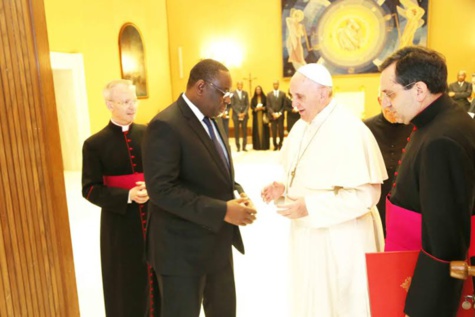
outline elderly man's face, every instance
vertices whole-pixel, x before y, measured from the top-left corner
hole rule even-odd
[[[296,73],[292,78],[290,82],[290,92],[292,95],[292,106],[298,109],[302,120],[310,123],[315,117],[329,102],[329,96],[328,87],[322,86],[316,83],[299,73]]]
[[[123,85],[117,85],[111,92],[110,99],[106,103],[107,107],[111,112],[111,116],[112,120],[118,124],[125,125],[132,123],[135,118],[138,106],[138,102],[134,87]]]

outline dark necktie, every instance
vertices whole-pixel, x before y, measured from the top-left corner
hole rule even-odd
[[[224,151],[216,136],[210,120],[208,117],[203,117],[203,121],[206,125],[209,131],[211,139],[213,142],[219,155],[223,161],[228,172],[229,174],[229,163],[224,153]]]

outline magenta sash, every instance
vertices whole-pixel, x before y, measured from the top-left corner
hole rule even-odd
[[[385,251],[399,251],[422,250],[422,216],[421,214],[395,205],[391,203],[388,197],[386,197],[386,230]],[[469,254],[470,257],[475,256],[475,216],[471,216],[471,232]]]
[[[103,176],[103,181],[106,186],[111,187],[116,187],[125,189],[129,189],[129,190],[136,186],[136,182],[140,181],[144,181],[144,174],[142,173],[135,173],[133,174],[122,175],[112,176]]]
[[[422,218],[421,214],[392,204],[386,196],[386,230],[385,251],[403,251],[418,250],[422,249],[422,234],[421,230],[422,226]]]

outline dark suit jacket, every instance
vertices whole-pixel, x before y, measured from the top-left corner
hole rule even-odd
[[[241,99],[236,91],[235,90],[231,99],[231,107],[233,110],[233,119],[238,119],[238,114],[245,113],[245,118],[248,118],[249,101],[249,97],[247,92],[245,91],[241,91]]]
[[[229,263],[232,255],[231,244],[244,254],[243,245],[238,227],[225,222],[226,202],[234,198],[233,191],[242,192],[242,188],[234,181],[234,175],[231,152],[221,122],[218,120],[218,130],[226,146],[231,168],[228,172],[212,141],[203,126],[181,96],[177,101],[155,116],[148,126],[143,145],[143,159],[145,178],[150,199],[146,242],[147,258],[159,274],[176,275],[199,275],[219,270]]]
[[[300,118],[300,113],[298,112],[293,112],[292,101],[293,100],[286,96],[285,101],[285,106],[287,125],[287,131],[290,132],[290,131],[293,126]]]
[[[273,89],[271,92],[267,94],[267,111],[269,116],[269,120],[274,121],[272,114],[275,112],[280,112],[284,114],[286,97],[284,92],[279,90],[279,94],[278,97],[275,97]],[[284,116],[282,116],[278,118],[280,119],[281,117],[283,121]]]
[[[472,93],[472,84],[468,82],[465,81],[461,86],[456,82],[450,84],[448,88],[449,93],[450,92],[454,92],[455,94],[452,98],[455,102],[461,106],[462,106],[465,111],[468,111],[470,106],[470,102],[468,100]]]

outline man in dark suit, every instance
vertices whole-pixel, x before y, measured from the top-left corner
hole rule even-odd
[[[270,120],[274,149],[274,151],[278,150],[282,147],[284,135],[284,117],[285,99],[286,101],[285,93],[279,89],[279,81],[273,81],[273,90],[267,96],[267,105],[268,116]],[[280,139],[277,142],[277,136]]]
[[[227,138],[229,138],[229,119],[230,115],[229,114],[231,110],[231,105],[230,103],[226,103],[225,109],[220,116],[222,121],[223,125],[226,135]]]
[[[145,179],[150,197],[146,244],[147,258],[155,270],[160,287],[161,303],[161,317],[199,317],[202,302],[207,317],[234,317],[236,313],[235,290],[232,257],[232,244],[243,254],[244,248],[238,226],[250,224],[255,220],[255,209],[239,184],[235,183],[232,158],[221,122],[213,119],[223,111],[230,98],[231,77],[227,68],[217,61],[206,59],[196,64],[191,70],[186,91],[178,100],[154,117],[148,126],[143,145],[143,155]],[[234,198],[239,193],[241,198]]]
[[[293,107],[292,102],[292,96],[289,90],[288,95],[285,99],[286,118],[287,124],[287,131],[289,134],[293,126],[300,118],[300,114],[297,108],[298,107]]]
[[[472,83],[465,81],[466,75],[466,71],[459,71],[457,75],[457,81],[452,83],[448,87],[448,95],[459,105],[466,111],[469,111],[470,103],[468,99],[472,93]]]
[[[248,117],[249,101],[249,97],[247,92],[242,90],[243,86],[243,82],[239,81],[241,82],[237,82],[237,88],[234,92],[231,98],[231,107],[233,111],[233,115],[232,115],[234,127],[235,144],[239,153],[240,149],[240,133],[242,130],[243,143],[242,141],[243,146],[242,147],[243,151],[247,151],[246,147],[247,143],[247,124],[249,116]]]

